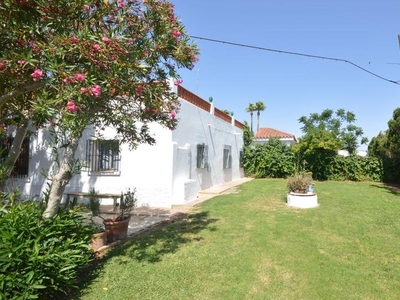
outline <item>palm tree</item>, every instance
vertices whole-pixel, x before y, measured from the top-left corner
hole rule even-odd
[[[257,110],[257,131],[259,130],[259,126],[260,112],[265,110],[266,109],[266,105],[261,101],[257,101],[259,102],[256,102],[255,107],[256,112]]]
[[[249,103],[249,106],[246,108],[246,112],[250,112],[251,122],[251,130],[252,134],[254,134],[253,129],[253,113],[256,109],[256,108],[255,104]]]

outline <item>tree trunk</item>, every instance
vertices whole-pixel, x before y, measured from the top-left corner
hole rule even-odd
[[[65,148],[65,150],[61,164],[58,173],[53,176],[51,185],[49,193],[49,197],[46,209],[42,216],[45,218],[52,218],[58,211],[66,185],[68,184],[72,177],[72,172],[71,167],[74,163],[75,159],[75,153],[77,149],[81,134],[75,134],[71,136],[69,143]]]
[[[257,114],[257,133],[259,129],[260,112],[260,111],[258,111]]]
[[[250,112],[251,120],[251,129],[252,135],[254,135],[253,126],[253,112]]]
[[[16,130],[16,134],[13,140],[11,147],[7,156],[4,163],[5,169],[7,170],[5,175],[1,180],[1,189],[3,192],[5,191],[7,179],[9,178],[16,162],[19,156],[23,142],[27,132],[29,122],[27,119],[23,119],[19,125]]]

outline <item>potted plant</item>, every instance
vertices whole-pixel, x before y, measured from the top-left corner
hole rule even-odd
[[[102,219],[104,222],[104,220],[100,215],[100,200],[97,196],[97,193],[93,187],[89,192],[88,197],[89,201],[88,206],[92,214],[92,219],[91,217],[92,225],[93,225],[95,229],[95,233],[93,235],[92,241],[90,245],[93,250],[96,251],[107,244],[107,233],[103,226],[93,220],[94,217],[98,217]]]
[[[136,193],[136,189],[131,190],[127,189],[126,193],[121,193],[120,202],[116,202],[114,206],[114,211],[118,211],[118,215],[113,218],[103,219],[103,223],[107,232],[107,241],[110,242],[116,242],[114,241],[125,239],[127,236],[128,227],[131,216],[130,213],[132,209],[136,207],[137,202]]]
[[[288,178],[287,181],[287,187],[289,188],[289,192],[299,193],[302,194],[306,194],[311,188],[309,187],[313,187],[312,182],[312,173],[310,172],[300,172],[302,173],[297,173],[293,176]]]

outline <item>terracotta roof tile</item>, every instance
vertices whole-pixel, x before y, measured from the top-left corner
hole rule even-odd
[[[259,128],[259,129],[253,138],[258,139],[278,138],[293,138],[296,142],[296,139],[294,135],[271,128]]]

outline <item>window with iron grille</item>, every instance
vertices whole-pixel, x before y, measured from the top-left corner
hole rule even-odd
[[[223,168],[226,169],[230,169],[232,164],[231,151],[231,146],[225,145],[224,144],[223,155]]]
[[[120,161],[119,140],[87,140],[86,151],[86,159],[88,166],[88,172],[110,173],[114,174],[120,172]]]
[[[197,147],[197,168],[208,168],[208,147],[207,145],[203,143],[204,144],[198,144]]]
[[[18,158],[14,165],[14,167],[11,173],[11,177],[18,178],[24,178],[28,176],[29,166],[29,144],[30,138],[26,136],[22,144]],[[1,161],[3,164],[8,155],[14,138],[10,136],[5,138],[0,139],[0,153]]]

